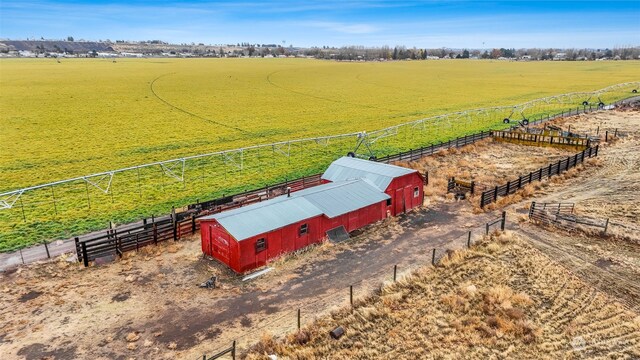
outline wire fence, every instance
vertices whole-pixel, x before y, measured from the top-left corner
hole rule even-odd
[[[478,227],[472,229],[459,236],[447,241],[447,247],[426,247],[418,250],[427,250],[422,261],[414,261],[409,265],[401,267],[397,264],[381,269],[373,274],[353,282],[347,287],[340,289],[334,289],[327,294],[317,297],[309,301],[305,301],[305,305],[285,312],[270,319],[261,321],[258,326],[240,336],[235,338],[228,347],[221,347],[211,352],[213,355],[209,356],[205,354],[197,359],[209,360],[222,358],[227,355],[235,359],[244,340],[251,339],[255,340],[267,331],[272,335],[284,335],[300,330],[330,312],[346,307],[355,308],[367,297],[373,296],[385,286],[403,278],[426,266],[437,266],[443,258],[447,257],[452,251],[470,247],[477,243],[491,233],[497,231],[504,231],[506,226],[506,212],[503,211],[500,217],[492,220]],[[289,319],[288,324],[283,324],[284,319]],[[250,348],[244,347],[245,352]]]

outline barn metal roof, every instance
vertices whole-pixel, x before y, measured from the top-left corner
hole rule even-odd
[[[391,197],[381,191],[367,180],[358,179],[356,180],[332,183],[328,183],[320,186],[310,188],[296,192],[296,196],[300,196],[304,198],[321,210],[327,217],[332,218],[348,213],[385,200]]]
[[[389,196],[381,192],[369,181],[361,179],[325,184],[292,193],[290,197],[284,195],[262,202],[204,217],[201,220],[215,219],[238,241],[281,228],[291,224],[323,214],[331,218],[386,200]]]
[[[381,191],[385,191],[393,179],[397,177],[416,172],[415,170],[397,166],[371,161],[350,157],[342,157],[331,164],[322,176],[322,179],[328,180],[333,182],[357,179],[367,179],[377,187]]]

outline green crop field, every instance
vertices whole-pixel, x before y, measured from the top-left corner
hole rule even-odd
[[[51,59],[1,59],[0,64],[0,192],[156,161],[285,140],[380,129],[430,116],[468,109],[515,104],[542,97],[576,91],[591,91],[640,78],[640,62],[518,62],[457,60],[368,63],[346,63],[301,59],[116,59],[62,59],[59,63]],[[346,138],[331,142],[256,150],[240,154],[200,159],[171,169],[147,168],[92,182],[80,181],[24,193],[9,209],[0,209],[0,252],[46,240],[62,238],[105,227],[110,220],[119,223],[167,212],[172,205],[178,206],[246,188],[265,185],[283,179],[321,171],[330,160],[353,149],[356,139]],[[417,136],[407,131],[377,142],[378,155],[427,144],[500,124],[503,115],[482,120],[466,119],[459,124],[431,124]],[[608,102],[622,96],[609,94]],[[542,115],[539,110],[526,116]],[[285,151],[289,156],[275,157]]]

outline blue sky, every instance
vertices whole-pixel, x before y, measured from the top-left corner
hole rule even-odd
[[[144,40],[157,39],[178,43],[201,43],[212,44],[245,42],[256,43],[274,43],[298,46],[324,46],[363,45],[367,46],[396,45],[425,48],[451,47],[455,48],[546,47],[589,47],[598,48],[640,45],[640,1],[535,1],[410,1],[354,0],[298,1],[277,0],[268,2],[247,0],[233,1],[177,0],[172,1],[40,0],[0,0],[0,38],[22,39],[27,38],[65,38],[69,36],[91,40]]]

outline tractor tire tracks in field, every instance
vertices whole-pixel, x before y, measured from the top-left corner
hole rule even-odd
[[[590,285],[609,295],[628,309],[635,312],[640,311],[640,288],[635,281],[630,281],[627,277],[610,270],[599,267],[590,259],[587,258],[585,254],[580,254],[562,241],[566,239],[562,235],[549,232],[539,228],[532,229],[530,226],[519,227],[519,231],[526,236],[532,245],[544,253],[551,257],[558,263]]]
[[[191,116],[206,122],[216,125],[224,127],[230,129],[243,133],[248,134],[249,132],[241,128],[222,123],[218,121],[207,118],[196,114],[175,105],[166,100],[159,95],[154,88],[154,85],[156,81],[166,76],[176,74],[174,73],[168,73],[159,76],[154,79],[150,84],[150,89],[153,95],[159,100],[170,107]]]

